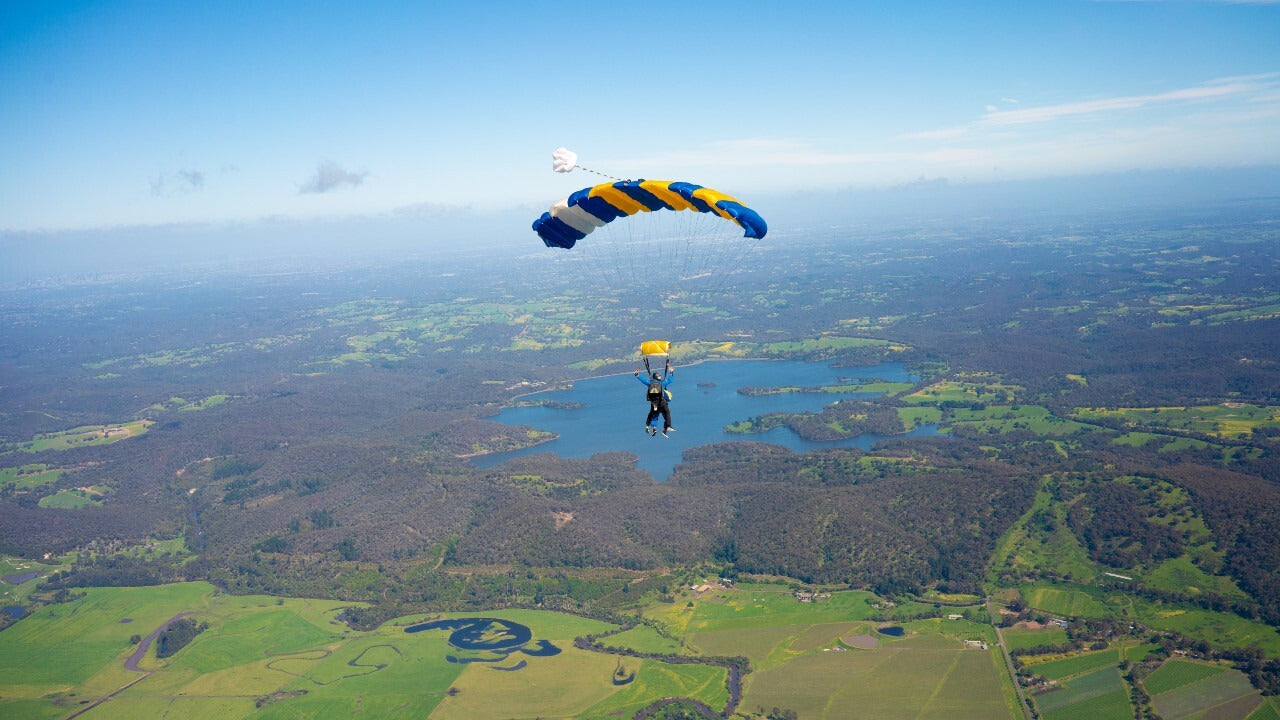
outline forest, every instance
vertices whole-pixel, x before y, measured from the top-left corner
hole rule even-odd
[[[46,590],[208,579],[231,591],[366,600],[381,618],[416,610],[521,605],[591,606],[661,567],[692,566],[873,590],[881,594],[986,592],[1044,582],[1092,582],[1102,569],[1148,578],[1140,591],[1161,602],[1189,603],[1280,626],[1280,242],[1272,205],[1206,208],[1196,216],[1061,218],[876,232],[822,230],[755,256],[715,294],[664,297],[662,314],[635,312],[662,295],[644,286],[621,292],[577,282],[554,262],[515,256],[272,275],[142,276],[0,290],[0,552],[58,563]],[[919,382],[808,414],[723,419],[747,440],[691,449],[668,482],[656,481],[626,452],[570,460],[543,452],[479,470],[468,456],[532,444],[540,431],[496,423],[498,409],[583,376],[631,370],[634,338],[668,333],[676,321],[690,361],[741,357],[788,358],[850,365],[903,362]],[[835,448],[800,454],[752,439],[752,433],[780,426],[814,440],[902,431],[922,422],[939,426],[941,437],[895,438],[866,451]],[[999,564],[1000,545],[1013,537],[1079,548],[1070,563]],[[34,441],[48,433],[143,421],[146,432],[52,448]],[[1159,578],[1176,561],[1218,584],[1189,595]],[[61,509],[49,499],[83,487],[102,489],[91,506]]]

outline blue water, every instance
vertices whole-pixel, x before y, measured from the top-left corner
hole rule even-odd
[[[875,396],[870,394],[791,393],[751,397],[736,392],[742,387],[815,387],[863,379],[903,382],[916,382],[900,363],[834,368],[821,362],[747,360],[707,362],[677,369],[670,388],[673,431],[671,438],[649,437],[643,430],[648,408],[644,387],[629,374],[576,381],[572,389],[537,393],[526,399],[582,404],[580,408],[517,407],[504,410],[494,419],[507,424],[524,425],[559,434],[556,440],[525,449],[476,457],[472,463],[483,469],[516,457],[546,452],[572,458],[585,458],[599,452],[628,451],[639,456],[638,466],[662,481],[670,476],[684,450],[709,443],[733,441],[761,441],[781,445],[798,452],[828,447],[857,447],[866,449],[884,437],[870,434],[834,442],[809,442],[784,427],[760,434],[734,435],[723,432],[724,425],[772,412],[815,412],[839,399]],[[913,436],[938,434],[934,426],[924,426],[909,433]],[[708,387],[698,387],[698,383],[715,383]]]

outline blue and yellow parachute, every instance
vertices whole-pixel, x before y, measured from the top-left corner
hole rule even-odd
[[[734,198],[712,189],[686,182],[655,180],[628,180],[601,184],[579,190],[554,205],[533,223],[533,228],[548,247],[571,248],[594,230],[620,218],[643,212],[662,210],[682,211],[687,210],[703,213],[713,213],[740,226],[746,238],[761,239],[767,232],[767,225],[760,215]]]

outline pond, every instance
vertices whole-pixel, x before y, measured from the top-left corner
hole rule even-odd
[[[815,412],[840,399],[877,396],[877,393],[788,393],[748,396],[737,391],[745,387],[817,387],[866,381],[915,382],[917,378],[896,363],[857,367],[833,367],[822,362],[745,360],[707,362],[678,368],[670,388],[673,431],[670,438],[648,436],[643,429],[648,408],[644,388],[629,374],[577,380],[572,389],[542,392],[525,397],[528,401],[544,401],[555,406],[529,406],[504,409],[494,420],[512,425],[523,425],[556,433],[559,438],[530,448],[476,457],[472,463],[483,469],[517,457],[546,451],[568,458],[585,458],[600,452],[627,451],[639,456],[639,466],[661,481],[669,477],[684,450],[711,443],[734,441],[757,441],[778,444],[797,452],[829,447],[855,447],[867,449],[886,436],[867,434],[841,441],[821,442],[806,441],[783,426],[765,433],[744,435],[725,433],[724,426],[771,412]],[[922,426],[907,435],[937,435],[936,426]]]
[[[19,585],[24,583],[39,576],[39,572],[26,572],[6,576],[2,578],[4,582],[15,585]]]
[[[889,636],[896,637],[900,637],[904,636],[905,632],[904,628],[899,626],[890,626],[888,627],[881,627],[876,631],[880,633]]]

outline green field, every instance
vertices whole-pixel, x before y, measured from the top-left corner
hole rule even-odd
[[[826,652],[803,655],[776,667],[752,673],[742,704],[743,708],[777,707],[795,710],[801,718],[833,719],[852,717],[882,718],[886,720],[916,718],[972,720],[1017,717],[1007,699],[1002,682],[1003,674],[995,651],[967,650],[957,641],[924,637],[893,642],[871,651]]]
[[[1101,668],[1117,664],[1121,659],[1117,650],[1112,649],[1080,654],[1046,662],[1027,665],[1028,669],[1035,674],[1048,680],[1058,680],[1094,671]]]
[[[1151,601],[1119,592],[1109,592],[1097,586],[1036,584],[1018,588],[1029,607],[1066,617],[1109,618],[1128,618],[1158,630],[1173,630],[1195,639],[1202,639],[1215,645],[1245,648],[1256,645],[1270,656],[1280,655],[1280,631],[1264,622],[1245,619],[1233,613],[1206,610],[1193,606],[1175,606]]]
[[[1187,431],[1228,440],[1242,440],[1251,438],[1254,429],[1280,427],[1280,406],[1262,406],[1239,403],[1224,403],[1215,405],[1184,407],[1175,407],[1079,408],[1072,415],[1084,419],[1116,419],[1130,426],[1164,428],[1174,430]]]
[[[1062,683],[1061,688],[1036,695],[1034,699],[1045,720],[1068,720],[1076,718],[1092,720],[1128,720],[1134,716],[1129,702],[1127,689],[1117,669],[1113,667],[1105,667]]]
[[[681,652],[680,643],[670,638],[663,636],[651,627],[644,625],[638,625],[625,631],[604,637],[599,641],[607,647],[630,649],[639,652],[647,653],[676,654]]]
[[[1236,717],[1242,717],[1260,703],[1261,698],[1244,674],[1235,669],[1208,676],[1160,694],[1152,694],[1152,705],[1165,720],[1180,720],[1214,708],[1241,708]]]
[[[1009,650],[1026,649],[1044,646],[1059,645],[1069,642],[1066,631],[1055,625],[1040,629],[1019,629],[1013,628],[1001,630],[1006,643]]]
[[[856,716],[894,718],[983,718],[1016,717],[1016,695],[994,643],[994,628],[963,620],[929,619],[901,623],[908,635],[900,639],[875,633],[885,623],[867,620],[878,599],[866,592],[833,591],[831,597],[814,603],[799,603],[788,586],[742,583],[732,590],[714,590],[685,602],[650,606],[645,613],[684,639],[689,648],[708,655],[740,655],[750,658],[754,672],[747,676],[742,708],[792,708],[805,718],[843,718],[857,708]],[[874,650],[853,649],[841,639],[868,634],[881,640]],[[965,648],[964,639],[985,640],[991,649]],[[910,603],[893,608],[915,610],[923,606]]]
[[[131,718],[170,715],[221,720],[237,718],[332,718],[367,717],[502,718],[516,716],[607,717],[629,713],[668,695],[688,696],[722,709],[728,700],[725,669],[703,664],[678,665],[581,650],[573,646],[574,637],[606,631],[612,626],[599,621],[547,611],[523,610],[457,614],[452,617],[497,617],[528,626],[537,642],[553,644],[562,651],[553,655],[497,654],[452,648],[447,629],[406,634],[403,628],[424,618],[405,618],[369,632],[356,632],[336,620],[344,602],[224,595],[204,582],[155,587],[87,589],[83,597],[45,607],[0,634],[0,716],[14,719],[60,717],[98,702],[86,718]],[[183,611],[209,627],[172,658],[156,659],[154,646],[134,672],[123,665],[135,648],[133,636],[144,636]],[[635,679],[617,686],[612,679],[620,668]],[[630,641],[650,644],[658,635],[633,634]],[[482,662],[452,663],[447,657],[459,654]]]
[[[1225,667],[1181,660],[1169,660],[1144,680],[1142,684],[1150,696],[1158,695],[1205,678],[1225,672]]]
[[[42,508],[65,509],[81,509],[91,507],[98,507],[102,505],[101,495],[93,493],[78,488],[62,490],[55,494],[41,498],[38,504]]]
[[[50,467],[44,464],[29,464],[15,467],[0,468],[0,489],[7,487],[12,487],[17,490],[27,490],[56,482],[61,477],[63,470]]]
[[[17,452],[39,452],[49,450],[58,451],[90,446],[105,445],[145,434],[155,422],[150,420],[139,420],[131,422],[113,425],[99,425],[83,426],[63,431],[38,434],[31,440],[4,447],[2,454]]]
[[[1247,720],[1280,720],[1280,702],[1278,702],[1276,697],[1263,698],[1262,704],[1252,713],[1248,716]]]

